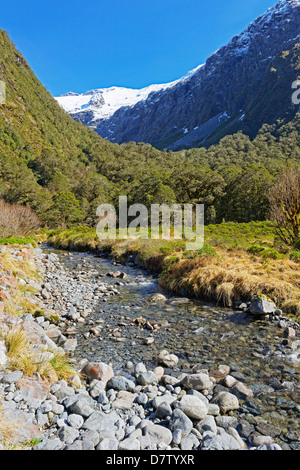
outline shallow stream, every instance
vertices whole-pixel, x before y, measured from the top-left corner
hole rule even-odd
[[[283,330],[274,323],[255,319],[249,314],[235,311],[198,301],[175,297],[161,290],[155,277],[132,265],[118,266],[108,259],[91,254],[75,253],[65,253],[56,251],[60,256],[60,260],[64,267],[71,272],[86,273],[87,279],[97,277],[117,288],[119,294],[110,296],[105,301],[101,300],[87,322],[77,326],[78,347],[75,352],[75,358],[79,360],[86,358],[90,361],[102,361],[110,364],[116,369],[122,369],[128,360],[134,363],[143,362],[150,368],[158,365],[157,358],[160,351],[165,349],[177,355],[180,359],[177,369],[172,370],[173,375],[188,371],[196,364],[201,364],[205,369],[220,364],[228,364],[231,368],[231,374],[253,389],[254,397],[241,400],[243,410],[248,421],[261,419],[263,426],[271,426],[269,431],[282,443],[287,443],[296,449],[300,449],[300,362],[294,363],[287,357],[293,352],[290,347],[282,344]],[[161,324],[158,330],[151,330],[139,327],[131,322],[138,317]],[[100,337],[84,337],[92,322],[102,328]],[[150,295],[158,292],[164,294],[168,300],[152,303],[146,301]],[[129,277],[125,279],[117,279],[107,276],[107,272],[124,271]],[[145,338],[154,337],[154,344],[145,344]]]

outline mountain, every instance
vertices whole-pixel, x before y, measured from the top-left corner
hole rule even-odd
[[[209,57],[204,65],[198,67],[184,77],[169,84],[155,85],[139,90],[132,90],[115,87],[107,89],[101,89],[77,95],[72,93],[56,98],[63,108],[75,119],[95,129],[100,136],[113,142],[121,143],[130,141],[147,142],[158,148],[175,150],[209,145],[218,141],[224,136],[241,130],[253,139],[263,124],[271,124],[280,119],[291,120],[298,109],[291,102],[291,88],[293,81],[299,77],[298,59],[299,59],[300,0],[281,0],[252,23],[240,34],[232,38],[230,42]]]
[[[266,220],[267,211],[266,193],[288,162],[300,165],[300,113],[299,106],[290,109],[290,115],[272,124],[263,123],[253,139],[241,132],[225,136],[217,143],[206,148],[194,148],[184,151],[161,151],[149,144],[131,142],[119,144],[103,139],[95,130],[75,120],[65,112],[37,78],[24,57],[15,47],[6,32],[0,30],[0,198],[8,202],[30,206],[37,214],[45,226],[53,228],[80,225],[95,226],[96,208],[103,203],[112,203],[117,209],[120,195],[128,195],[128,205],[143,203],[149,210],[151,204],[204,203],[206,222]],[[280,114],[286,103],[291,103],[291,89],[285,85],[300,71],[300,44],[296,44],[280,53],[272,62],[274,69],[268,69],[247,111],[256,126],[260,118],[260,112],[274,116],[275,109]],[[158,92],[151,92],[144,101],[140,101],[131,108],[120,108],[110,119],[123,110],[132,111],[144,106],[154,96],[171,96],[174,91],[181,92],[201,73],[203,66],[191,72],[188,76]],[[265,110],[260,104],[265,99]],[[223,111],[220,116],[227,117]]]
[[[55,98],[64,110],[66,111],[77,120],[86,124],[93,128],[97,128],[96,123],[100,120],[106,120],[113,116],[116,111],[123,107],[131,107],[139,102],[147,99],[151,93],[162,91],[171,88],[179,83],[182,83],[196,73],[201,66],[199,66],[180,79],[166,84],[156,84],[145,87],[141,89],[133,89],[121,87],[114,87],[91,90],[84,93],[79,93],[69,92]]]
[[[119,161],[141,161],[153,154],[153,159],[161,153],[145,146],[131,144],[120,147],[103,139],[92,129],[74,120],[65,112],[37,78],[24,57],[15,47],[7,32],[0,30],[0,90],[6,90],[0,101],[0,197],[8,202],[30,205],[46,225],[57,226],[61,222],[63,208],[73,214],[78,222],[89,222],[94,219],[97,205],[103,201],[110,202],[120,189],[117,174]],[[121,178],[126,179],[123,172]],[[132,170],[128,169],[129,175]]]

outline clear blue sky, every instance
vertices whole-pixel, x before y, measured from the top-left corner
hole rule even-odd
[[[103,0],[14,0],[10,2],[2,2],[0,13],[0,28],[6,30],[19,51],[23,54],[36,75],[53,95],[61,94],[69,91],[82,92],[95,88],[108,87],[113,85],[140,88],[153,83],[164,83],[177,79],[206,60],[208,56],[248,26],[251,21],[275,4],[277,0]]]

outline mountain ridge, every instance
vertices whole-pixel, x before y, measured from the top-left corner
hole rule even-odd
[[[74,119],[92,127],[104,138],[117,143],[133,141],[150,143],[160,149],[177,150],[205,145],[217,130],[227,128],[228,132],[242,130],[252,137],[256,135],[260,126],[266,123],[270,124],[286,115],[293,116],[296,110],[290,106],[288,99],[281,112],[274,108],[274,116],[268,115],[266,120],[262,114],[260,121],[254,124],[248,111],[253,102],[257,101],[257,94],[262,94],[261,83],[265,81],[273,62],[278,60],[283,51],[292,51],[299,39],[300,23],[300,8],[299,0],[281,0],[253,22],[242,32],[210,56],[202,66],[198,66],[189,77],[171,82],[173,86],[166,86],[153,92],[130,106],[121,106],[107,118],[96,114],[93,109],[88,107],[76,112],[69,112]],[[297,71],[292,75],[287,66],[286,73],[292,81],[298,78]],[[268,104],[262,101],[262,108]]]

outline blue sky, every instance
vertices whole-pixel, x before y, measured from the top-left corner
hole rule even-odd
[[[108,0],[59,0],[44,1],[38,0],[15,0],[1,5],[0,28],[6,30],[19,51],[23,54],[37,76],[53,96],[70,91],[82,92],[95,88],[114,86],[121,86],[139,88],[155,83],[164,83],[177,79],[206,60],[208,56],[248,26],[251,21],[275,4],[276,0]]]

